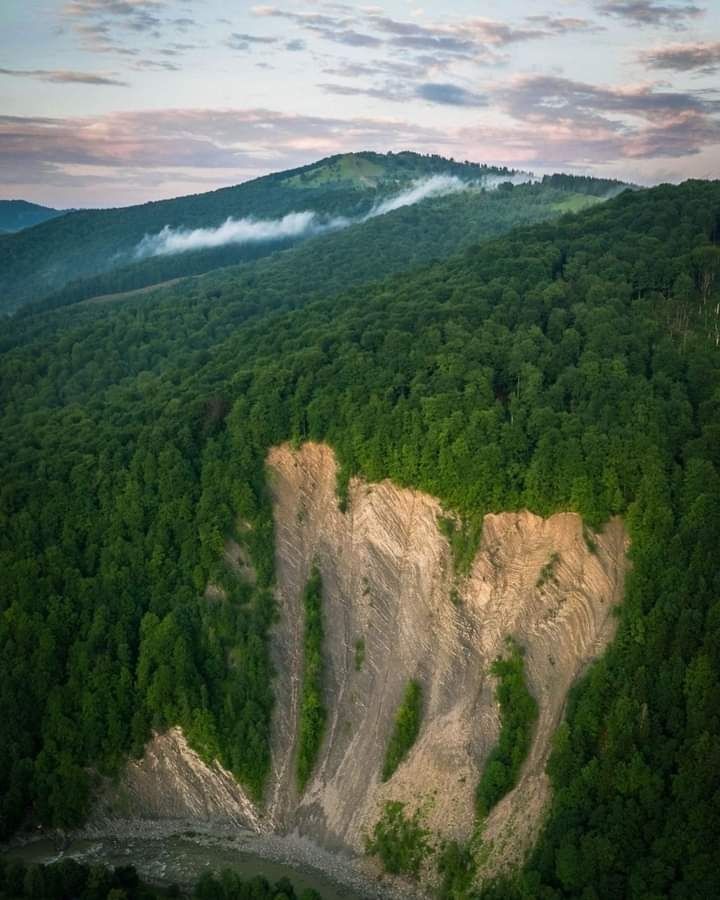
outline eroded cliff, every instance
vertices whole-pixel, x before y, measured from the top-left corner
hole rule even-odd
[[[485,824],[485,838],[492,843],[490,867],[520,856],[534,838],[550,788],[544,770],[552,736],[561,719],[568,689],[581,671],[610,641],[616,624],[612,609],[622,597],[626,536],[620,520],[613,520],[588,542],[579,516],[565,512],[545,519],[527,512],[487,515],[481,543],[468,577],[456,579],[450,549],[437,524],[443,510],[435,498],[385,482],[375,485],[352,479],[346,513],[340,510],[336,495],[336,461],[330,447],[309,443],[296,450],[286,445],[272,449],[267,460],[275,515],[278,621],[272,640],[277,673],[272,770],[263,811],[255,808],[221,767],[207,767],[187,748],[177,730],[153,740],[143,760],[130,766],[115,798],[124,797],[124,815],[211,819],[217,816],[256,830],[299,833],[330,849],[362,850],[364,833],[375,823],[386,800],[403,800],[411,811],[422,803],[427,826],[440,837],[466,838],[474,827],[474,791],[488,753],[498,738],[499,719],[490,667],[511,635],[524,649],[527,682],[540,708],[532,747],[517,787],[496,806]],[[296,787],[295,760],[302,663],[302,593],[313,563],[322,571],[325,642],[327,728],[313,776],[301,797]],[[380,781],[382,762],[396,710],[411,677],[423,684],[424,708],[420,735],[409,755],[386,784]],[[355,658],[358,641],[365,647],[361,667]]]

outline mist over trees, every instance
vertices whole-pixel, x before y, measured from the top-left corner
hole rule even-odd
[[[187,230],[219,227],[228,217],[273,220],[308,209],[320,218],[340,215],[354,217],[369,213],[376,203],[405,188],[415,180],[443,174],[468,180],[511,175],[510,170],[471,163],[458,163],[441,157],[407,152],[396,154],[359,153],[336,156],[297,169],[264,176],[242,184],[205,193],[122,208],[71,211],[59,221],[40,221],[51,217],[34,212],[37,228],[17,234],[0,236],[0,313],[12,311],[63,289],[70,282],[120,270],[119,281],[106,277],[96,282],[95,295],[112,290],[126,290],[255,258],[288,245],[288,241],[269,241],[258,245],[228,246],[165,258],[142,261],[140,252],[146,239],[167,229]],[[3,227],[3,206],[0,200],[0,232]]]

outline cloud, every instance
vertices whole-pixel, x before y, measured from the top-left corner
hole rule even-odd
[[[409,81],[395,81],[386,81],[382,86],[370,87],[356,86],[333,83],[323,83],[318,86],[327,92],[342,96],[367,96],[384,101],[404,103],[415,100],[441,105],[465,107],[484,107],[488,105],[487,97],[451,83],[437,83],[431,82],[416,84]]]
[[[340,96],[365,96],[384,101],[393,102],[406,102],[415,98],[416,89],[410,85],[388,81],[384,85],[375,87],[367,86],[356,86],[333,83],[321,83],[317,86],[328,93]]]
[[[251,8],[251,12],[257,16],[283,18],[305,27],[336,28],[344,28],[352,24],[353,18],[345,16],[340,17],[332,15],[304,12],[297,13],[266,5],[258,5]]]
[[[590,163],[632,158],[680,157],[697,154],[704,148],[720,143],[720,102],[703,93],[662,91],[651,85],[606,87],[550,76],[523,76],[497,87],[491,92],[491,96],[517,123],[508,139],[508,146],[523,147],[528,161],[537,164],[548,160],[554,163]]]
[[[190,29],[198,27],[198,21],[186,15],[173,15],[173,5],[167,0],[68,0],[60,10],[61,18],[70,23],[76,34],[80,37],[83,48],[97,52],[132,56],[140,54],[136,44],[141,38],[160,39],[166,30],[186,32]],[[123,41],[129,34],[132,38],[132,46],[127,46]]]
[[[410,62],[398,60],[374,59],[365,64],[352,60],[338,60],[331,66],[322,70],[326,74],[344,78],[375,77],[382,74],[396,79],[417,80],[426,77],[429,70],[442,68],[435,57],[417,57],[414,61]]]
[[[376,75],[378,70],[374,64],[370,63],[367,64],[349,60],[338,60],[335,64],[322,70],[326,74],[346,78],[353,78]]]
[[[526,17],[525,21],[532,25],[541,29],[547,34],[562,35],[573,33],[595,33],[602,32],[607,30],[604,26],[587,19],[576,17],[557,17],[546,15],[534,15]]]
[[[352,16],[343,15],[337,16],[323,13],[293,12],[270,6],[256,6],[251,10],[256,16],[282,18],[288,20],[325,40],[351,47],[377,47],[383,44],[381,39],[370,34],[359,31],[351,27],[357,20]],[[333,8],[338,9],[342,12],[354,13],[350,8],[334,3]]]
[[[122,20],[124,26],[136,31],[142,31],[159,26],[162,21],[159,15],[166,5],[158,0],[70,0],[64,7],[62,11],[64,16],[76,19],[103,17],[110,17]]]
[[[197,44],[180,43],[178,42],[173,42],[168,45],[155,51],[160,55],[168,57],[178,57],[183,55],[188,51],[197,49],[201,46]]]
[[[93,73],[80,72],[71,70],[50,70],[38,69],[24,70],[0,68],[0,75],[5,75],[15,77],[29,78],[51,83],[72,84],[82,84],[102,86],[128,86],[128,82]]]
[[[416,92],[418,97],[432,103],[455,106],[479,107],[489,105],[486,97],[453,84],[443,83],[426,83],[418,86]]]
[[[598,26],[583,18],[544,16],[527,17],[522,26],[514,26],[502,21],[479,17],[468,18],[454,22],[437,22],[433,23],[396,19],[386,15],[381,9],[364,7],[355,8],[342,4],[325,4],[323,12],[298,12],[267,5],[253,7],[252,12],[257,16],[282,18],[328,41],[358,47],[384,47],[390,51],[403,50],[413,53],[423,52],[435,54],[435,62],[442,65],[450,59],[469,61],[474,63],[493,64],[504,60],[496,51],[515,43],[552,37],[573,32],[603,30]],[[329,13],[333,8],[338,14]]]
[[[467,189],[469,184],[455,176],[437,175],[417,181],[409,189],[385,200],[374,207],[364,220],[380,216],[401,208],[415,204],[424,200],[459,192]]]
[[[515,28],[505,23],[490,19],[478,18],[467,19],[457,24],[446,24],[422,25],[416,22],[400,21],[385,16],[373,15],[369,17],[377,29],[393,36],[391,42],[398,46],[445,50],[452,52],[471,52],[473,48],[484,44],[503,46],[513,43],[548,36],[546,30],[535,28]]]
[[[601,125],[618,131],[627,130],[623,123],[609,118],[607,114],[638,116],[644,119],[678,115],[690,112],[707,117],[720,112],[720,103],[701,94],[677,91],[659,91],[652,85],[605,87],[554,76],[520,76],[495,89],[493,95],[510,115],[527,123],[568,121],[585,125]]]
[[[138,171],[171,170],[222,171],[224,184],[260,172],[283,169],[335,153],[366,149],[388,150],[436,145],[441,133],[434,129],[390,119],[324,117],[285,113],[264,109],[163,109],[150,111],[117,112],[100,116],[63,118],[0,116],[0,181],[9,179],[14,172],[28,180],[52,181],[52,177],[62,178],[69,167],[83,167],[128,174],[128,180],[136,178]]]
[[[162,24],[161,14],[165,4],[159,0],[71,0],[62,8],[61,15],[71,22],[86,48],[99,52],[133,53],[133,49],[124,47],[113,33],[114,27],[139,34],[159,34],[158,30]]]
[[[150,236],[146,235],[136,248],[135,255],[139,259],[148,256],[167,255],[201,249],[214,248],[231,244],[240,245],[250,243],[267,242],[293,238],[315,232],[322,227],[316,214],[309,211],[288,214],[279,220],[258,220],[247,218],[237,220],[230,217],[218,228],[201,228],[192,230],[171,228],[167,225],[157,234]]]
[[[254,45],[270,45],[278,43],[278,39],[274,37],[262,36],[257,36],[243,33],[233,32],[226,41],[227,46],[235,50],[245,51],[249,49]]]
[[[416,21],[402,21],[381,15],[369,15],[369,20],[381,31],[393,35],[393,42],[398,44],[408,40],[414,47],[425,42],[427,47],[442,46],[444,41],[455,41],[459,51],[485,46],[502,47],[517,43],[552,37],[559,34],[598,30],[598,26],[586,19],[543,15],[526,17],[524,26],[517,27],[502,21],[481,17],[474,17],[451,23],[420,24]],[[447,49],[453,50],[452,44],[448,44]]]
[[[438,22],[390,17],[382,9],[325,3],[309,11],[290,10],[276,6],[255,6],[252,11],[258,16],[283,19],[322,39],[351,46],[383,49],[384,55],[371,61],[354,59],[336,60],[322,69],[325,74],[354,80],[348,84],[329,81],[318,85],[323,91],[340,96],[363,96],[382,101],[398,103],[419,101],[448,106],[479,108],[487,105],[487,97],[469,88],[455,83],[457,65],[496,66],[509,62],[506,47],[526,41],[553,38],[571,33],[601,31],[605,28],[581,17],[541,15],[527,17],[518,25],[482,17],[469,17]],[[357,79],[368,77],[368,83],[357,83]]]
[[[703,74],[712,74],[720,68],[720,42],[712,43],[677,43],[656,47],[642,52],[638,55],[638,59],[649,68],[673,70],[680,72],[694,71]]]
[[[138,258],[161,255],[168,255],[223,246],[277,241],[310,236],[344,228],[366,221],[427,199],[446,195],[467,189],[470,184],[454,176],[438,175],[425,179],[417,180],[410,188],[373,206],[371,210],[363,216],[349,217],[340,216],[324,217],[311,210],[290,213],[278,219],[262,220],[251,218],[235,219],[230,217],[217,228],[177,229],[166,226],[157,234],[145,236],[135,249],[134,256]]]
[[[159,61],[146,59],[144,60],[138,60],[130,65],[132,68],[140,71],[146,70],[155,71],[181,71],[181,67],[168,61]]]
[[[717,154],[720,147],[720,104],[711,92],[673,91],[654,85],[603,86],[552,76],[524,76],[486,83],[477,95],[487,100],[492,115],[475,116],[462,127],[417,124],[405,119],[406,109],[397,118],[304,115],[267,109],[166,109],[120,112],[83,117],[40,117],[0,116],[0,192],[11,190],[58,205],[125,203],[206,190],[270,172],[305,164],[332,154],[368,149],[380,151],[409,149],[525,168],[610,168],[614,177],[622,177],[627,161],[642,161],[647,173],[659,169],[654,160],[687,159],[677,170],[700,174],[717,172]],[[417,95],[421,84],[454,84],[449,80],[397,78],[370,88],[376,96],[401,102],[428,102]],[[358,83],[324,86],[342,95],[367,95],[368,89]]]
[[[113,53],[128,56],[138,55],[137,49],[126,47],[119,43],[112,34],[110,25],[105,22],[97,22],[91,23],[79,21],[74,24],[74,29],[81,39],[81,45],[83,49],[101,53]]]
[[[610,0],[595,4],[598,11],[605,15],[627,20],[637,25],[646,26],[664,26],[685,27],[687,20],[694,20],[704,15],[704,9],[693,4],[662,3],[655,0]]]
[[[353,47],[377,47],[383,44],[382,40],[374,36],[351,29],[347,29],[335,30],[313,26],[313,30],[317,32],[327,40]]]

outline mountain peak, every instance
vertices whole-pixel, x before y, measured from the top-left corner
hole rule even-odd
[[[335,185],[352,186],[362,189],[376,189],[384,186],[405,184],[418,179],[440,174],[452,175],[469,180],[489,175],[496,176],[517,174],[515,170],[467,161],[460,162],[434,154],[422,154],[411,151],[389,152],[359,151],[330,156],[310,165],[286,173],[281,183],[285,185],[300,188],[331,187]]]

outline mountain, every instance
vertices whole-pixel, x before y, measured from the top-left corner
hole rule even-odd
[[[58,210],[21,200],[0,200],[0,233],[7,232],[17,232],[65,214],[64,210]]]
[[[720,681],[717,534],[720,527],[720,359],[717,351],[720,254],[720,181],[630,191],[556,220],[524,224],[493,238],[493,203],[530,202],[565,187],[552,183],[446,195],[326,234],[265,258],[151,289],[12,316],[0,336],[0,658],[4,676],[0,692],[0,822],[4,838],[26,821],[70,829],[92,812],[104,821],[190,814],[204,825],[242,821],[258,831],[297,831],[330,849],[373,858],[421,892],[434,884],[444,897],[712,897],[720,893],[716,858]],[[475,216],[484,241],[463,246],[464,224]]]
[[[0,310],[9,312],[25,304],[47,298],[68,288],[69,294],[55,298],[54,303],[142,287],[258,258],[316,235],[376,216],[401,203],[409,204],[456,193],[465,185],[476,206],[484,203],[483,187],[490,190],[503,182],[528,180],[526,174],[410,153],[386,154],[363,153],[332,157],[313,165],[260,178],[241,185],[208,193],[121,209],[76,211],[29,233],[0,238]],[[514,198],[518,206],[509,214],[496,204],[499,226],[489,231],[496,234],[519,221],[534,221],[603,197],[623,187],[614,182],[559,177],[543,181],[535,194],[529,193],[524,216],[518,208],[523,194]],[[542,214],[537,207],[545,202]],[[481,236],[470,233],[469,240]],[[190,234],[200,228],[208,231]]]
[[[166,257],[156,257],[71,283],[38,303],[25,306],[27,313],[95,298],[109,299],[111,295],[124,296],[127,292],[144,289],[189,275],[225,268],[243,258],[242,269],[247,278],[278,271],[298,271],[294,277],[298,292],[303,293],[311,283],[326,290],[330,283],[337,289],[431,261],[443,259],[475,243],[503,234],[514,226],[551,219],[602,202],[597,195],[580,193],[571,182],[558,187],[553,179],[546,178],[539,184],[507,185],[500,190],[484,191],[469,190],[427,199],[345,227],[333,232],[306,238],[296,246],[291,242],[277,242],[252,248],[223,247]],[[321,281],[315,275],[323,272]]]

